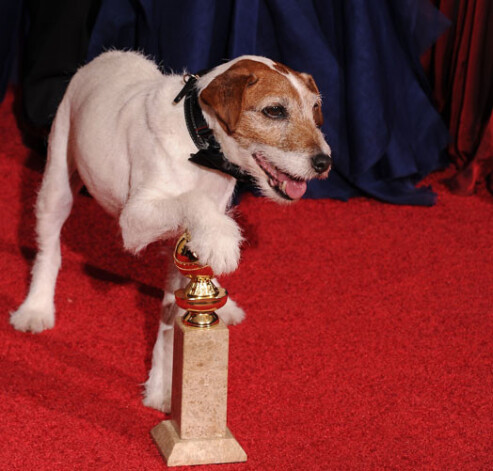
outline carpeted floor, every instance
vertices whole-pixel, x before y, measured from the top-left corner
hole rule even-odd
[[[263,199],[246,196],[238,207],[238,217],[248,239],[239,270],[221,281],[249,316],[244,323],[231,329],[229,399],[229,426],[250,457],[246,464],[211,466],[203,469],[250,470],[493,470],[493,197],[484,192],[470,198],[449,195],[438,175],[429,179],[440,196],[433,208],[393,206],[362,198],[345,203],[331,200],[309,201],[283,208]],[[81,195],[63,232],[63,263],[56,294],[58,315],[56,328],[38,335],[15,332],[8,323],[8,313],[19,305],[26,291],[35,248],[32,209],[41,176],[40,160],[22,146],[12,115],[10,94],[0,108],[0,470],[157,470],[166,468],[148,432],[165,416],[141,405],[141,385],[146,379],[157,322],[164,268],[162,247],[154,245],[137,259],[121,251],[117,226],[91,199]]]

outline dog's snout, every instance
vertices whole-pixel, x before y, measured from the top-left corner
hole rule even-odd
[[[326,171],[331,167],[332,163],[332,157],[329,155],[320,153],[322,154],[320,154],[315,155],[312,159],[312,167],[316,172],[320,174],[325,172]]]

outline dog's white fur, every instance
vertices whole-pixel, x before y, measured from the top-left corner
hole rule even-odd
[[[188,247],[218,275],[236,270],[239,260],[242,237],[239,227],[228,214],[228,208],[235,186],[235,178],[189,163],[188,158],[196,149],[184,123],[183,103],[173,104],[173,100],[184,84],[182,76],[161,74],[155,64],[137,53],[112,51],[103,54],[77,72],[73,78],[60,105],[50,133],[47,165],[36,205],[38,252],[34,264],[30,289],[25,301],[11,316],[11,323],[17,330],[37,332],[53,327],[55,320],[54,292],[57,275],[61,264],[60,231],[71,210],[73,199],[83,184],[108,213],[119,219],[124,247],[133,252],[137,252],[155,240],[175,237],[187,229],[193,235]],[[266,175],[251,156],[256,152],[267,155],[273,165],[295,177],[305,179],[319,176],[311,169],[310,158],[314,152],[329,154],[330,150],[313,120],[312,107],[318,96],[306,87],[299,77],[273,70],[275,63],[266,58],[245,56],[215,68],[197,82],[201,95],[217,77],[225,74],[237,62],[245,60],[254,68],[256,63],[269,67],[272,73],[287,76],[299,98],[295,112],[303,116],[316,142],[310,149],[291,151],[262,142],[250,141],[244,135],[241,143],[220,121],[211,107],[203,106],[205,117],[227,157],[255,177],[258,185],[266,195],[278,200],[283,200],[270,186]],[[163,313],[153,354],[152,368],[145,386],[144,404],[165,411],[170,409],[173,321],[179,310],[174,302],[174,291],[187,283],[171,265],[163,302]],[[218,313],[227,324],[241,322],[245,313],[230,299]],[[264,96],[257,110],[274,103],[293,98]],[[258,126],[283,126],[273,120],[267,121],[259,112]]]

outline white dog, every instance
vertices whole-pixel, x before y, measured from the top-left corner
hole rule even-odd
[[[307,179],[327,177],[331,164],[330,149],[319,128],[322,123],[320,95],[311,75],[297,72],[263,57],[244,56],[219,66],[200,76],[163,75],[155,64],[137,53],[112,51],[103,54],[79,70],[72,79],[57,112],[50,134],[47,165],[36,205],[38,251],[32,272],[32,280],[28,296],[18,310],[11,315],[11,323],[17,330],[37,332],[53,327],[55,319],[54,294],[56,279],[61,264],[60,231],[71,210],[74,196],[83,184],[107,212],[119,219],[124,247],[132,252],[137,252],[156,240],[175,237],[187,229],[192,236],[188,247],[218,275],[235,270],[239,262],[241,237],[240,229],[227,212],[237,178],[248,178],[267,196],[279,202],[298,200],[305,193]],[[170,410],[173,322],[179,310],[174,303],[174,291],[186,284],[186,279],[173,270],[169,275],[163,302],[163,313],[153,355],[152,368],[145,386],[144,404],[165,411]],[[243,320],[244,312],[231,300],[218,313],[227,324]]]

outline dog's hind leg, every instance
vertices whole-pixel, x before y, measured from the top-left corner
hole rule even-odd
[[[171,396],[173,353],[174,321],[177,315],[183,315],[184,311],[177,306],[175,302],[174,292],[178,289],[184,287],[188,280],[175,269],[172,253],[170,253],[168,267],[168,277],[162,304],[162,309],[156,342],[153,349],[152,360],[152,366],[149,373],[149,377],[145,384],[144,399],[143,401],[144,405],[166,412],[170,412],[171,408]]]
[[[37,222],[36,227],[38,250],[32,271],[32,278],[29,292],[24,302],[11,316],[10,322],[18,330],[24,331],[39,332],[54,326],[55,317],[54,296],[56,280],[61,263],[60,238],[61,229],[70,212],[73,201],[73,193],[80,189],[81,183],[76,172],[70,169],[67,159],[69,112],[67,104],[62,102],[52,127],[48,151],[48,159],[42,183],[36,204],[36,214]]]
[[[244,310],[238,306],[234,300],[229,297],[225,306],[217,310],[217,314],[225,324],[230,325],[235,325],[240,323],[244,320],[245,314]],[[216,281],[215,283],[217,286],[218,284]]]
[[[168,321],[160,320],[157,339],[153,349],[152,360],[152,366],[149,373],[149,377],[145,384],[143,405],[150,407],[169,413],[171,409],[171,396],[172,376],[173,354],[174,320],[178,314],[182,314],[181,309],[174,303],[168,307]]]

